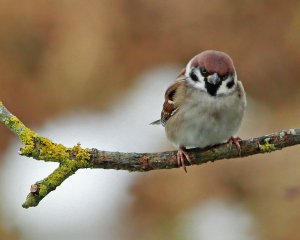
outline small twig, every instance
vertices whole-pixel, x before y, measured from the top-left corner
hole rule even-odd
[[[20,155],[31,157],[37,160],[50,161],[59,163],[59,167],[51,174],[46,178],[32,185],[31,190],[23,206],[25,208],[37,206],[42,199],[62,183],[66,179],[73,174],[79,169],[86,168],[97,168],[136,171],[140,172],[153,170],[178,168],[176,156],[177,151],[173,151],[154,153],[129,153],[102,151],[95,149],[84,149],[78,144],[71,148],[66,147],[61,144],[53,143],[50,139],[40,136],[27,127],[16,117],[9,112],[0,101],[0,122],[4,123],[6,127],[16,134],[24,145],[20,150]],[[227,144],[223,144],[203,149],[196,148],[187,150],[194,165],[199,165],[205,163],[223,159],[247,157],[254,154],[272,152],[287,147],[300,144],[300,129],[296,129],[283,130],[279,132],[246,140],[240,141],[241,150],[240,154],[236,148],[228,149]]]

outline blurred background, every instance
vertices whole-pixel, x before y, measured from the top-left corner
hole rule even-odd
[[[149,1],[143,0],[31,1],[1,0],[0,7],[0,100],[27,125],[38,132],[68,146],[80,143],[85,147],[95,147],[102,150],[149,152],[163,151],[173,149],[164,136],[164,128],[147,125],[159,117],[165,90],[192,56],[206,49],[214,49],[226,52],[233,58],[239,78],[243,82],[248,98],[248,107],[239,136],[245,138],[261,135],[283,129],[299,127],[300,79],[300,5],[299,1],[251,1],[223,0]],[[227,160],[188,168],[188,175],[181,169],[155,171],[141,174],[110,170],[81,170],[62,184],[59,188],[44,199],[37,208],[24,210],[21,206],[29,190],[31,184],[47,176],[57,165],[20,157],[17,153],[20,143],[4,126],[0,127],[0,240],[73,239],[205,239],[216,240],[299,239],[300,210],[300,195],[290,193],[300,188],[300,167],[298,146],[273,153],[241,159]]]

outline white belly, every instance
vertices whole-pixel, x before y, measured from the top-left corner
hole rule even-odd
[[[236,134],[241,124],[245,106],[245,98],[241,98],[236,94],[235,94],[221,98],[218,98],[205,95],[200,97],[198,101],[191,101],[186,103],[183,107],[179,109],[177,113],[168,120],[165,127],[167,136],[172,142],[180,146],[189,147],[204,147],[225,142],[232,136]]]

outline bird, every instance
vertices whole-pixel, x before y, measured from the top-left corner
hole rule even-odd
[[[192,58],[182,70],[174,82],[166,90],[160,119],[150,123],[154,125],[159,124],[163,126],[168,140],[178,147],[177,158],[178,165],[183,167],[184,171],[187,172],[185,163],[186,159],[192,165],[191,159],[187,152],[187,148],[203,148],[227,142],[230,149],[233,143],[235,144],[240,154],[241,149],[239,144],[240,138],[235,136],[240,127],[247,103],[245,91],[242,82],[238,80],[233,61],[229,55],[222,51],[210,50],[205,50]]]

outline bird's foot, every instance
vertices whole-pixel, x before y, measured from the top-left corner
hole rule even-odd
[[[192,162],[189,156],[184,147],[179,147],[179,149],[177,153],[177,157],[178,165],[183,167],[184,171],[187,173],[186,167],[185,164],[185,158],[191,165],[192,163]]]
[[[233,149],[232,148],[232,144],[234,144],[236,147],[238,151],[238,154],[241,155],[241,147],[239,143],[239,141],[243,140],[239,137],[230,137],[228,141],[227,140],[229,150]]]

